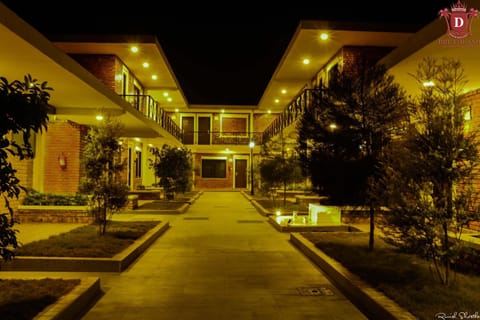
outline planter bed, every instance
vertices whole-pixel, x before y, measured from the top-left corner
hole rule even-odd
[[[88,210],[88,206],[53,206],[31,205],[20,205],[15,215],[16,219],[21,223],[41,222],[56,223],[91,223],[94,221],[94,217],[89,214]]]
[[[115,255],[111,258],[65,257],[47,257],[17,256],[11,261],[2,265],[2,271],[61,271],[84,272],[122,272],[152,244],[157,239],[169,228],[169,222],[162,222],[137,240],[124,251]]]

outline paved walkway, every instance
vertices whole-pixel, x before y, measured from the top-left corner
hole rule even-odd
[[[271,226],[239,192],[205,192],[189,209],[185,214],[175,216],[166,215],[161,218],[170,221],[171,228],[163,235],[127,270],[120,274],[100,274],[102,288],[106,292],[82,319],[93,320],[125,320],[129,319],[142,320],[188,320],[192,319],[231,320],[256,319],[262,320],[333,319],[352,320],[368,319],[334,287],[318,268],[288,242],[289,234],[280,233]],[[311,288],[331,289],[333,295],[310,296],[300,294],[311,292]],[[134,215],[132,219],[150,219],[152,215]],[[118,219],[127,219],[126,215],[119,215]]]

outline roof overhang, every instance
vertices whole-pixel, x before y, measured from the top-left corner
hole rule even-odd
[[[303,88],[321,69],[325,67],[340,49],[345,46],[371,46],[396,47],[407,41],[418,28],[415,26],[355,23],[324,21],[301,21],[294,35],[272,77],[259,103],[259,110],[269,110],[276,112],[282,111]],[[320,40],[321,33],[328,34],[328,40]],[[307,58],[311,61],[308,65],[303,64],[303,60]]]
[[[97,124],[96,115],[101,111],[105,111],[117,116],[124,125],[125,136],[140,136],[153,137],[164,136],[171,139],[169,134],[153,122],[149,120],[89,72],[40,33],[19,17],[0,2],[0,40],[5,45],[0,52],[0,75],[6,78],[11,82],[15,80],[22,80],[27,73],[40,82],[46,81],[52,89],[50,103],[56,110],[55,118],[69,120],[80,124],[91,125]]]

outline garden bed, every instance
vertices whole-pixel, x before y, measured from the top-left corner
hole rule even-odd
[[[120,272],[124,270],[162,234],[169,228],[169,223],[156,221],[148,222],[123,222],[115,221],[107,230],[107,235],[98,236],[98,226],[90,225],[78,228],[66,233],[51,237],[48,239],[32,242],[19,249],[15,258],[2,266],[2,270],[13,271],[79,271]]]
[[[399,252],[396,248],[384,243],[380,238],[376,239],[374,252],[368,252],[368,234],[362,233],[351,233],[345,234],[306,232],[301,234],[325,254],[332,258],[352,273],[386,296],[394,301],[400,306],[408,310],[419,319],[433,319],[438,314],[452,315],[461,312],[471,315],[478,314],[480,303],[480,297],[477,290],[480,285],[480,277],[472,274],[456,273],[457,282],[453,285],[446,287],[440,284],[436,278],[428,262],[416,256]]]

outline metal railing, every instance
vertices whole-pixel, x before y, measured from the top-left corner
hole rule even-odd
[[[201,145],[249,145],[249,143],[253,141],[257,145],[262,145],[262,136],[263,132],[243,132],[211,131],[184,131],[183,136],[182,143],[186,145],[194,145],[192,144]]]
[[[148,95],[119,95],[136,109],[149,119],[155,122],[180,141],[182,141],[182,131],[178,125],[174,122],[163,108],[161,108],[157,101]]]
[[[273,137],[280,133],[282,130],[290,125],[295,121],[302,115],[306,108],[309,108],[315,105],[321,104],[323,88],[315,88],[313,89],[305,89],[290,102],[290,103],[264,131],[262,135],[262,140],[264,143],[268,141]]]

